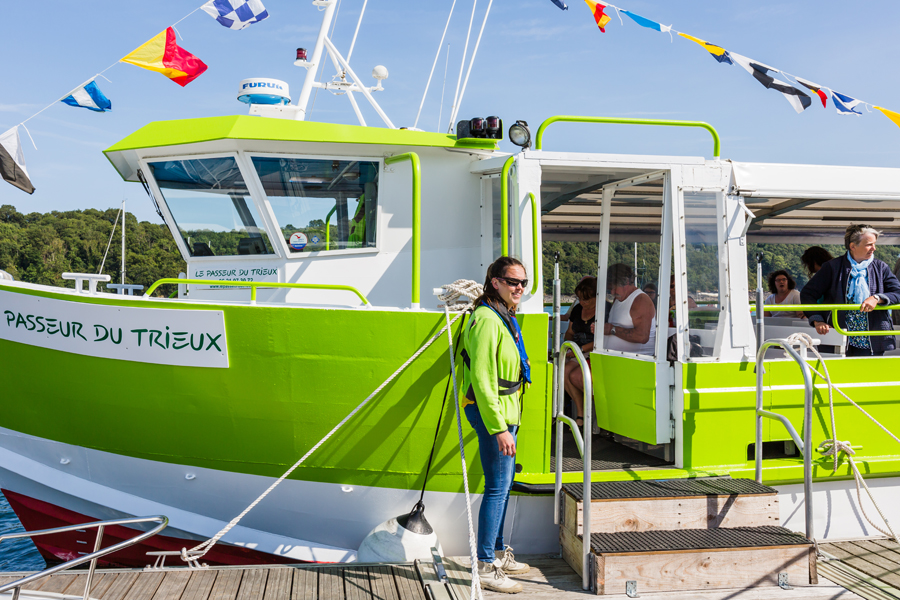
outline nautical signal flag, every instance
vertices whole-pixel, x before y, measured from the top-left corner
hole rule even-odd
[[[812,101],[808,95],[787,83],[774,78],[768,73],[781,73],[778,69],[773,68],[738,54],[732,52],[730,55],[732,60],[743,68],[768,89],[772,89],[781,92],[785,99],[790,103],[797,113],[800,113],[811,105]]]
[[[734,64],[728,51],[718,46],[684,33],[678,33],[678,35],[684,38],[695,42],[708,51],[712,56],[712,57],[720,63],[729,64]]]
[[[111,103],[108,98],[104,95],[93,80],[88,83],[81,86],[75,90],[69,95],[60,101],[71,106],[86,108],[93,111],[104,112],[111,110]]]
[[[861,101],[839,93],[832,90],[832,96],[833,102],[837,110],[838,114],[845,115],[853,115],[862,116],[861,112],[854,109],[863,102]]]
[[[31,182],[25,169],[24,158],[18,134],[18,125],[0,135],[0,175],[6,181],[29,194],[33,194],[35,189]]]
[[[567,7],[566,3],[561,0],[551,0],[554,4],[562,10],[568,10],[568,5]]]
[[[269,16],[260,0],[210,0],[200,7],[204,11],[214,18],[221,24],[230,29],[239,30],[265,19]]]
[[[805,87],[817,94],[820,99],[822,103],[823,107],[827,108],[827,103],[828,95],[823,91],[822,87],[817,84],[811,82],[795,76],[796,81]]]
[[[873,107],[881,112],[894,123],[900,127],[900,115],[896,112],[877,106]]]
[[[120,61],[153,71],[159,72],[183,87],[207,70],[207,65],[194,55],[177,45],[177,40],[174,29],[170,27],[123,57]]]
[[[620,12],[623,13],[640,26],[662,32],[670,32],[672,28],[672,25],[666,26],[636,14],[624,9],[620,9]]]
[[[605,27],[611,19],[611,17],[605,14],[604,10],[608,5],[603,2],[592,0],[584,0],[592,12],[596,23],[601,32],[605,33]]]

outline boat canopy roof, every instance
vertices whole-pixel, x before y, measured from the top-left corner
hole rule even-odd
[[[404,129],[391,129],[338,124],[265,118],[243,115],[151,122],[104,151],[106,156],[124,179],[136,181],[137,157],[139,150],[173,147],[225,140],[243,140],[265,142],[295,142],[353,144],[385,146],[424,147],[494,151],[498,149],[497,140],[469,138],[458,140],[454,135]]]
[[[746,236],[750,242],[842,243],[845,228],[852,223],[866,223],[883,232],[881,243],[900,244],[900,169],[844,166],[752,163],[685,157],[656,157],[644,164],[651,157],[611,157],[597,155],[593,164],[565,162],[571,155],[552,156],[545,152],[541,158],[541,191],[542,225],[545,239],[597,240],[602,216],[601,201],[604,187],[614,186],[613,207],[620,206],[611,217],[617,230],[637,239],[645,229],[659,230],[658,213],[664,193],[662,181],[651,177],[623,187],[619,182],[660,169],[680,168],[690,189],[739,196],[754,216]]]

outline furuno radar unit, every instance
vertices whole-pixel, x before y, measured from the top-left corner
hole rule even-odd
[[[241,81],[237,99],[242,102],[248,104],[281,105],[288,105],[291,101],[288,84],[281,80],[265,78],[250,78]]]

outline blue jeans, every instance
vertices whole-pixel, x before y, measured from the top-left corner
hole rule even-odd
[[[500,453],[496,437],[488,433],[476,404],[469,404],[464,409],[466,417],[478,436],[480,457],[484,475],[484,493],[478,517],[477,546],[477,556],[480,561],[491,563],[495,560],[494,550],[504,550],[503,529],[509,497],[515,473],[515,456],[505,456]],[[508,430],[516,440],[518,427],[510,425]]]

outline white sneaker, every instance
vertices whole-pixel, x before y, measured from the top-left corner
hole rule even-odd
[[[506,574],[522,574],[527,572],[531,569],[528,564],[516,561],[511,547],[507,545],[503,551],[495,551],[495,556],[501,563],[501,567]]]
[[[478,561],[478,571],[480,579],[481,587],[488,590],[503,593],[520,593],[523,589],[521,584],[510,579],[506,574],[501,567],[501,561],[495,559],[494,563],[489,563]]]

